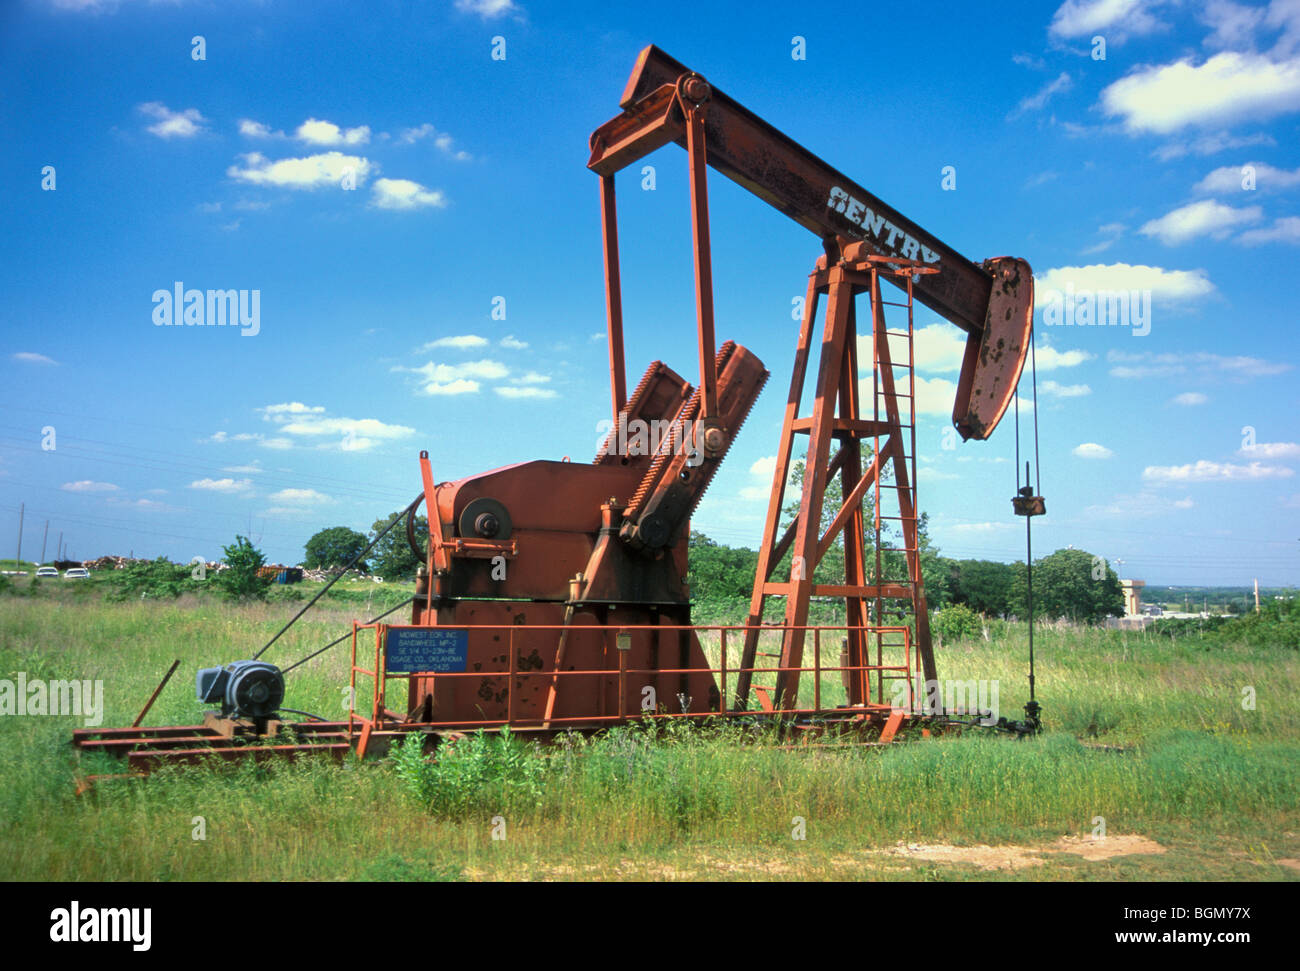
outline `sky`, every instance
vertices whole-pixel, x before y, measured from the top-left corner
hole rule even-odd
[[[447,3],[91,0],[10,0],[0,5],[0,172],[7,187],[0,213],[0,556],[14,556],[24,507],[23,557],[54,559],[57,534],[76,560],[110,554],[216,559],[237,534],[251,535],[272,561],[298,563],[313,532],[337,524],[364,530],[420,493],[419,450],[428,449],[439,482],[538,457],[590,462],[610,409],[597,179],[586,167],[590,131],[619,113],[618,101],[639,49],[653,42],[969,259],[1021,256],[1035,268],[1039,465],[1048,514],[1033,521],[1035,556],[1070,545],[1107,558],[1120,574],[1155,584],[1300,584],[1300,402],[1294,292],[1300,240],[1300,3],[1069,0],[1065,3],[937,4],[885,20],[858,4],[691,4],[689,17],[671,6],[462,0]],[[730,546],[758,545],[798,326],[791,312],[821,247],[811,234],[716,172],[709,177],[718,337],[749,346],[773,375],[691,524]],[[964,334],[930,309],[916,312],[918,495],[941,553],[959,558],[1024,559],[1024,521],[1012,515],[1017,441],[1011,414],[987,442],[954,442],[950,418]],[[656,357],[695,381],[695,324],[685,152],[669,144],[618,179],[629,386]],[[243,321],[199,328],[168,319],[174,288],[244,292]],[[1022,457],[1032,454],[1032,389],[1022,381]]]

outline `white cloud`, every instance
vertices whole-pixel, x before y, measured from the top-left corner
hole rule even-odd
[[[45,365],[56,365],[60,363],[45,355],[33,352],[17,352],[12,355],[12,359],[18,362]]]
[[[1057,267],[1035,276],[1036,291],[1055,290],[1064,293],[1070,286],[1076,291],[1151,291],[1152,295],[1166,301],[1173,301],[1193,299],[1207,295],[1215,289],[1203,269],[1189,270],[1167,270],[1162,267],[1117,263]]]
[[[1243,184],[1249,175],[1253,175],[1255,189],[1259,191],[1289,188],[1300,184],[1300,167],[1293,171],[1278,168],[1262,162],[1250,162],[1240,166],[1223,166],[1212,171],[1196,184],[1195,191],[1207,194],[1226,194],[1248,191]]]
[[[952,381],[942,378],[927,378],[917,375],[915,379],[915,408],[918,415],[951,415],[956,394],[956,384]],[[860,382],[862,400],[870,402],[871,388],[870,382]]]
[[[1228,125],[1247,120],[1263,120],[1300,108],[1300,59],[1276,61],[1260,54],[1229,51],[1216,54],[1197,67],[1187,58],[1162,66],[1143,66],[1101,91],[1101,103],[1106,115],[1122,117],[1125,128],[1131,133],[1148,132],[1168,134],[1190,125]]]
[[[1262,145],[1272,146],[1276,144],[1275,139],[1264,133],[1258,133],[1242,136],[1235,136],[1225,132],[1217,132],[1199,136],[1189,141],[1172,142],[1159,147],[1151,154],[1160,161],[1168,161],[1189,155],[1208,156],[1227,150]]]
[[[323,414],[326,409],[322,406],[309,406],[303,403],[295,401],[267,406],[257,409],[262,415],[264,420],[284,422],[291,416],[318,414]]]
[[[1083,443],[1073,448],[1072,453],[1078,457],[1088,459],[1107,459],[1113,457],[1113,452],[1109,449],[1097,443]]]
[[[476,14],[485,20],[495,19],[512,13],[517,15],[522,14],[522,9],[511,0],[456,0],[455,5],[456,9],[462,12]]]
[[[1194,370],[1205,377],[1248,379],[1277,375],[1291,369],[1289,363],[1270,361],[1242,355],[1226,356],[1205,352],[1165,353],[1109,351],[1107,361],[1118,366],[1110,368],[1110,375],[1119,378],[1139,378],[1169,376]]]
[[[1257,443],[1251,447],[1244,447],[1238,451],[1239,455],[1250,458],[1271,459],[1277,459],[1300,458],[1300,444],[1289,442],[1280,442],[1276,443]]]
[[[1205,394],[1198,392],[1186,392],[1176,395],[1172,400],[1172,402],[1181,406],[1195,406],[1203,404],[1207,402],[1208,398]]]
[[[1067,0],[1056,10],[1049,28],[1049,35],[1058,39],[1083,37],[1088,38],[1102,32],[1110,41],[1121,42],[1131,35],[1143,35],[1154,31],[1164,26],[1146,9],[1152,5],[1142,0]]]
[[[427,122],[417,127],[404,129],[397,138],[398,144],[413,144],[426,138],[431,138],[436,148],[446,156],[457,161],[468,161],[472,158],[469,153],[455,148],[453,139],[447,132],[440,132],[431,124]]]
[[[1059,351],[1052,347],[1044,346],[1036,349],[1035,353],[1037,370],[1042,371],[1054,370],[1058,368],[1073,367],[1093,359],[1094,355],[1088,352],[1080,350],[1073,350]]]
[[[1253,46],[1254,34],[1263,21],[1265,13],[1263,8],[1246,6],[1227,0],[1208,0],[1200,14],[1201,21],[1215,30],[1202,41],[1204,45],[1213,49],[1238,48],[1248,48]]]
[[[297,504],[310,504],[329,503],[335,501],[330,497],[312,489],[286,488],[273,493],[268,497],[270,501]]]
[[[251,464],[223,467],[221,471],[235,475],[259,474],[265,471],[257,462]]]
[[[120,487],[111,483],[88,480],[81,480],[77,481],[64,483],[60,488],[65,491],[83,493],[109,492],[118,491]]]
[[[1290,468],[1266,465],[1259,462],[1252,462],[1248,465],[1239,465],[1200,460],[1195,463],[1179,466],[1147,466],[1142,473],[1143,479],[1156,482],[1243,481],[1291,477],[1294,473]]]
[[[398,367],[393,369],[417,374],[428,381],[447,382],[465,378],[496,380],[506,378],[510,373],[508,368],[499,362],[489,359],[477,360],[458,364],[439,364],[431,361],[417,368],[408,368]]]
[[[280,430],[284,435],[309,437],[330,436],[340,436],[346,438],[363,438],[367,440],[387,440],[403,438],[414,434],[415,430],[410,427],[386,423],[370,418],[364,419],[313,417],[290,422],[281,426]]]
[[[1072,86],[1072,81],[1068,73],[1062,72],[1058,77],[1045,85],[1033,95],[1026,97],[1019,102],[1015,110],[1010,113],[1008,118],[1013,119],[1028,112],[1041,110],[1054,94],[1069,90]]]
[[[249,119],[241,119],[238,124],[238,129],[240,134],[246,137],[259,138],[270,138],[273,134],[271,129],[265,124]]]
[[[936,323],[913,330],[913,352],[916,371],[953,372],[960,370],[968,336],[952,324]],[[859,361],[870,362],[872,349],[870,336],[858,338],[858,351]],[[906,354],[905,339],[898,339],[891,347],[891,355]]]
[[[1255,229],[1244,232],[1237,237],[1235,241],[1247,245],[1256,245],[1274,242],[1300,244],[1300,217],[1283,217],[1277,219],[1271,227]]]
[[[431,381],[425,384],[422,389],[423,393],[432,396],[451,396],[470,393],[477,393],[480,388],[479,382],[466,379],[456,379],[448,382],[441,382]]]
[[[1210,200],[1202,200],[1174,210],[1159,218],[1146,222],[1139,231],[1144,235],[1158,238],[1166,245],[1176,245],[1204,236],[1222,240],[1234,227],[1257,221],[1262,217],[1262,209],[1258,206],[1235,208]]]
[[[1101,516],[1116,517],[1128,520],[1140,517],[1148,517],[1193,508],[1195,502],[1189,497],[1175,499],[1148,491],[1143,491],[1133,495],[1118,495],[1110,504],[1089,506],[1084,509],[1084,515],[1091,518]]]
[[[522,385],[531,385],[549,383],[552,379],[551,375],[546,375],[535,371],[530,371],[521,376],[511,379],[512,383]]]
[[[227,175],[242,182],[296,189],[314,189],[329,185],[339,185],[350,171],[358,185],[363,184],[372,172],[372,164],[367,158],[331,152],[299,158],[287,158],[273,161],[256,152],[241,155],[246,167],[232,166],[227,169]]]
[[[370,138],[370,128],[365,125],[344,130],[334,123],[314,118],[310,118],[301,124],[294,134],[297,139],[309,144],[330,146],[335,145],[357,146],[367,144]]]
[[[204,125],[206,121],[197,109],[190,108],[179,112],[173,112],[160,102],[150,102],[137,106],[140,112],[156,120],[153,125],[148,126],[147,130],[158,137],[166,139],[175,138],[188,138],[199,134],[205,130]]]
[[[508,335],[499,342],[501,347],[516,350],[523,350],[529,347],[528,343],[517,339],[512,335]]]
[[[541,399],[550,399],[558,396],[554,390],[541,388],[534,386],[499,386],[493,389],[500,396],[512,399],[522,399],[526,398]]]
[[[425,351],[433,349],[446,347],[460,349],[478,348],[488,346],[490,342],[486,338],[476,335],[460,335],[440,338],[421,346],[420,351]]]
[[[1062,385],[1052,379],[1039,384],[1038,390],[1049,397],[1064,398],[1072,398],[1085,396],[1091,394],[1091,387],[1086,384]]]
[[[191,483],[190,488],[198,490],[218,492],[228,494],[250,491],[252,485],[251,480],[245,478],[238,480],[227,477],[220,479],[204,478]]]
[[[408,210],[425,207],[436,207],[441,208],[447,205],[445,194],[439,190],[430,190],[418,183],[410,180],[381,178],[374,183],[371,205],[378,208],[394,210]]]

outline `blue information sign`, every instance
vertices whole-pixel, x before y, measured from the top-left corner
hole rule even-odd
[[[396,673],[431,672],[465,672],[467,665],[468,631],[463,629],[420,627],[392,627],[387,631],[386,646],[386,670]]]

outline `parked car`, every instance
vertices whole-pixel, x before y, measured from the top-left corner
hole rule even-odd
[[[37,569],[35,575],[38,578],[58,578],[60,574],[56,567],[48,566],[42,566]]]
[[[83,579],[89,577],[89,571],[84,568],[71,568],[65,571],[64,576],[65,579]]]

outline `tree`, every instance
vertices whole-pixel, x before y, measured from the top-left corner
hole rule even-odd
[[[1011,612],[1012,608],[1011,596],[1016,570],[1009,564],[993,561],[969,559],[954,562],[953,593],[953,602],[963,604],[982,614],[1001,617]]]
[[[389,581],[411,578],[423,563],[410,548],[403,523],[399,523],[378,542],[371,552],[369,561],[371,572]],[[396,519],[404,515],[403,510],[391,514],[384,519],[378,520],[373,524],[367,542],[372,541],[376,535]],[[428,540],[428,524],[426,516],[416,516],[415,531],[417,541],[426,547]]]
[[[341,568],[346,566],[365,549],[369,541],[364,534],[344,526],[337,526],[318,531],[305,543],[305,556],[302,564],[309,569],[326,568]],[[366,570],[364,561],[357,564],[360,569]]]
[[[259,570],[265,563],[265,556],[245,536],[237,536],[234,544],[223,547],[224,558],[227,568],[216,574],[216,583],[227,599],[238,601],[253,599],[265,599],[272,578],[259,576]]]
[[[1034,563],[1033,586],[1035,614],[1049,618],[1065,618],[1083,623],[1097,623],[1109,616],[1121,616],[1124,612],[1122,591],[1117,574],[1103,558],[1078,549],[1060,549]],[[1026,617],[1026,571],[1023,563],[1016,563],[1010,599],[1018,615]]]

